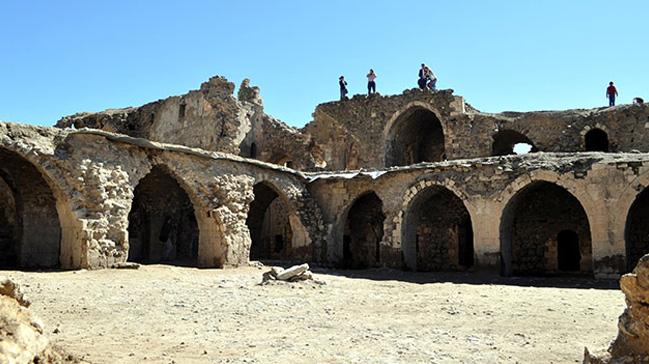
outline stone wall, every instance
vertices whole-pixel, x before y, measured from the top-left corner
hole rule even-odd
[[[379,171],[307,174],[313,180],[308,187],[320,205],[327,227],[327,262],[341,262],[344,258],[344,228],[348,212],[356,199],[372,190],[381,199],[385,216],[383,239],[380,243],[380,262],[376,265],[414,269],[455,269],[475,263],[478,268],[502,270],[504,274],[562,274],[563,270],[559,268],[559,234],[566,229],[578,234],[580,260],[578,272],[604,277],[615,277],[626,271],[625,259],[628,242],[625,238],[628,212],[637,196],[649,183],[649,154],[618,154],[591,153],[578,155],[564,154],[546,154],[452,161]],[[531,203],[524,198],[527,188],[542,182],[565,191],[570,198],[559,198],[553,193],[539,195],[535,206],[545,209],[533,215],[527,210],[511,209],[511,201],[521,200],[524,207]],[[437,247],[423,263],[415,254],[419,227],[431,230],[431,243]],[[471,229],[463,228],[461,208],[454,198],[432,198],[435,194],[427,195],[436,186],[447,190],[461,201],[470,218]],[[473,262],[460,264],[460,248],[454,248],[462,239],[472,233]],[[511,248],[517,246],[519,252],[528,248],[527,243],[539,251],[532,256],[512,255]],[[513,216],[530,229],[519,231],[507,216]],[[419,216],[423,223],[414,223]],[[573,212],[583,210],[583,216]],[[513,262],[518,267],[512,270]]]
[[[178,144],[208,150],[235,154],[277,164],[289,164],[292,168],[313,170],[324,166],[317,148],[309,136],[265,114],[259,88],[251,86],[249,80],[243,80],[236,97],[234,95],[235,84],[222,77],[216,76],[202,84],[199,90],[194,90],[180,96],[174,96],[138,107],[132,107],[121,109],[111,109],[101,112],[83,112],[61,118],[55,125],[60,128],[92,128],[160,142]]]
[[[314,120],[303,129],[305,133],[311,135],[321,150],[328,169],[335,170],[388,167],[395,165],[408,165],[423,161],[433,162],[438,160],[486,157],[494,155],[511,154],[515,143],[527,143],[532,145],[532,151],[559,152],[579,152],[588,150],[618,152],[642,151],[649,152],[649,105],[624,105],[610,108],[558,111],[483,113],[465,104],[462,97],[454,96],[452,90],[430,92],[413,89],[398,95],[384,96],[376,95],[369,97],[358,95],[349,100],[325,103],[317,106],[314,115]],[[597,132],[604,136],[606,148],[598,147]],[[443,139],[438,138],[436,129],[443,132]],[[588,138],[594,142],[587,146]]]
[[[415,89],[391,96],[371,95],[317,105],[311,122],[299,130],[265,114],[259,89],[245,79],[234,96],[234,84],[221,77],[213,77],[197,90],[137,107],[71,115],[57,122],[59,129],[0,123],[0,266],[9,267],[103,268],[129,261],[168,262],[208,267],[237,266],[254,259],[314,262],[351,268],[383,266],[417,270],[497,269],[504,274],[577,274],[614,277],[629,270],[649,248],[649,105],[631,105],[585,110],[483,113],[467,104],[450,89],[432,92]],[[529,143],[532,154],[512,156],[516,143]]]
[[[417,163],[512,154],[516,143],[529,143],[534,151],[556,152],[605,151],[616,152],[649,151],[649,105],[623,105],[611,108],[585,109],[558,111],[483,113],[467,104],[461,96],[453,95],[453,89],[430,92],[417,89],[405,90],[402,94],[386,96],[375,94],[369,97],[357,95],[351,99],[320,104],[316,108],[311,122],[301,129],[293,128],[265,113],[259,88],[251,86],[249,80],[243,80],[235,98],[234,84],[217,75],[201,85],[200,89],[141,106],[93,113],[80,113],[62,118],[55,124],[59,127],[93,128],[163,142],[234,154],[306,171],[327,170],[351,170],[409,165]]]
[[[0,122],[0,151],[11,154],[14,159],[2,165],[8,180],[33,176],[18,168],[26,164],[45,182],[39,186],[52,194],[56,210],[47,211],[46,216],[61,230],[60,237],[44,230],[45,239],[37,234],[28,234],[22,239],[14,239],[13,245],[19,247],[32,239],[40,239],[48,248],[58,250],[58,259],[54,260],[55,265],[65,268],[94,268],[107,267],[127,261],[129,254],[129,225],[134,222],[134,215],[129,216],[138,187],[152,169],[158,168],[166,178],[172,179],[184,191],[192,205],[198,229],[197,265],[216,267],[247,264],[250,245],[250,239],[245,219],[253,197],[252,188],[256,182],[267,181],[275,186],[289,205],[289,218],[295,231],[293,241],[309,258],[317,261],[319,244],[323,228],[318,208],[306,189],[304,178],[290,170],[252,160],[180,146],[167,145],[96,130],[75,131],[32,127]],[[153,210],[150,215],[164,215],[172,212],[163,210],[171,191],[148,193],[147,203]],[[160,243],[165,221],[158,221],[149,231],[154,243]],[[40,216],[39,205],[25,205],[25,214]],[[28,195],[19,191],[11,194],[15,198],[23,198]],[[49,229],[51,224],[39,223],[40,229]],[[16,225],[25,230],[25,222]],[[171,221],[172,226],[182,223]],[[20,266],[29,266],[24,261]]]

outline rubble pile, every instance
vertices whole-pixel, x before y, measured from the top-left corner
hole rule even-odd
[[[618,326],[619,330],[618,335],[605,353],[590,353],[586,348],[585,353],[584,364],[611,364],[634,363],[649,363],[649,254],[641,258],[638,264],[632,273],[624,275],[620,280],[620,286],[625,296],[627,307],[619,319]]]
[[[58,348],[51,345],[49,340],[44,333],[44,325],[40,319],[31,313],[28,308],[31,303],[24,295],[17,284],[8,278],[0,277],[0,363],[7,364],[37,363],[42,364],[69,363],[79,362],[73,357],[65,354]]]
[[[275,281],[286,282],[290,282],[313,281],[317,283],[322,283],[315,280],[313,275],[308,264],[304,263],[306,264],[296,265],[286,269],[279,267],[271,267],[271,269],[263,274],[261,285],[267,284],[267,283]]]

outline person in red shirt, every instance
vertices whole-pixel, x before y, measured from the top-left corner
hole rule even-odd
[[[608,88],[607,86],[606,95],[609,100],[609,106],[615,106],[615,101],[618,94],[616,87],[615,87],[613,82],[610,82]]]

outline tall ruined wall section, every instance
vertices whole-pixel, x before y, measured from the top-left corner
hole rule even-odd
[[[434,111],[447,130],[448,158],[457,158],[461,156],[460,146],[454,144],[455,137],[452,133],[456,129],[461,129],[463,125],[468,125],[468,119],[462,117],[464,103],[461,97],[453,96],[452,89],[433,93],[415,89],[404,91],[402,95],[386,96],[374,95],[369,98],[359,94],[348,100],[319,104],[314,113],[314,121],[308,124],[303,130],[312,136],[321,149],[329,170],[338,170],[368,168],[380,168],[384,166],[386,139],[390,121],[393,121],[398,113],[412,107],[422,106]]]
[[[534,147],[543,152],[574,152],[585,151],[585,134],[592,129],[600,129],[607,134],[609,143],[608,151],[613,152],[649,151],[649,105],[624,105],[612,108],[521,113],[507,112],[496,114],[483,113],[465,104],[462,98],[452,94],[452,90],[444,90],[437,92],[424,92],[414,88],[399,95],[387,96],[376,95],[369,97],[358,95],[351,99],[318,105],[314,114],[314,120],[303,129],[305,133],[310,134],[323,152],[323,157],[327,164],[326,169],[333,170],[368,168],[382,168],[390,165],[386,158],[394,141],[400,135],[395,129],[399,123],[407,123],[412,111],[418,109],[429,111],[439,120],[444,134],[443,159],[456,159],[485,157],[493,155],[493,145],[500,132],[509,130],[517,132],[530,140]]]
[[[259,88],[250,86],[248,79],[243,81],[235,99],[234,94],[235,85],[222,77],[217,76],[202,84],[199,90],[191,91],[184,95],[171,97],[141,106],[122,109],[112,109],[95,113],[79,113],[65,117],[57,122],[56,127],[93,128],[166,143],[178,144],[208,150],[235,154],[274,163],[290,161],[293,168],[311,170],[321,163],[310,151],[316,149],[310,137],[265,114]]]
[[[250,86],[248,80],[244,80],[238,92],[238,99],[252,108],[251,117],[251,128],[240,146],[240,155],[245,157],[252,158],[271,163],[286,166],[298,170],[312,170],[322,168],[323,164],[319,149],[310,135],[304,133],[264,113],[259,88]]]

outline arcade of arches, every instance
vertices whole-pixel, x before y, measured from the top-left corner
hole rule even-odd
[[[56,200],[49,186],[41,174],[34,165],[17,154],[0,148],[0,268],[31,267],[54,267],[59,265],[59,259],[61,232],[59,218],[56,208]]]
[[[401,114],[392,126],[386,142],[386,148],[385,163],[386,167],[411,165],[422,162],[435,162],[445,160],[445,143],[443,129],[440,121],[434,113],[424,108],[419,107],[415,107]]]
[[[246,223],[250,232],[251,243],[250,254],[250,260],[282,260],[291,258],[293,233],[289,217],[287,202],[274,189],[264,182],[253,185],[254,199],[251,203]]]
[[[344,227],[343,242],[343,267],[348,268],[363,268],[377,266],[380,262],[380,244],[384,236],[383,226],[385,218],[382,201],[374,192],[370,192],[361,196],[354,202],[347,215]]]
[[[175,178],[163,166],[155,166],[139,183],[135,189],[131,210],[129,216],[129,261],[143,263],[151,263],[168,262],[184,265],[196,265],[198,251],[199,231],[193,206],[188,195]]]
[[[405,215],[402,230],[404,228],[402,246],[406,266],[411,269],[419,271],[429,271],[463,269],[472,266],[474,261],[473,240],[473,230],[470,216],[462,200],[449,190],[440,186],[431,186],[417,195],[414,199]]]
[[[502,273],[506,275],[529,275],[567,273],[590,273],[592,269],[592,254],[590,230],[588,219],[584,209],[576,198],[563,188],[548,182],[534,182],[517,193],[508,203],[501,218],[501,239]]]

